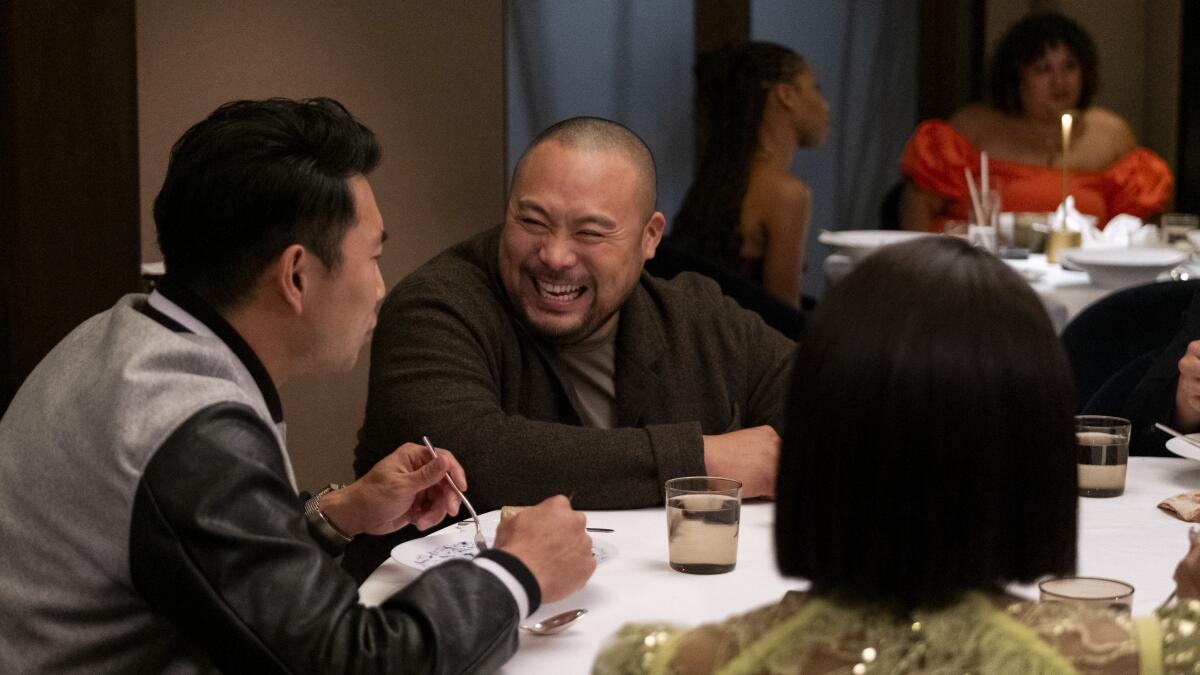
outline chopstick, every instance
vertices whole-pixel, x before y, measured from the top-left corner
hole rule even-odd
[[[969,192],[976,218],[977,225],[981,226],[990,225],[990,220],[984,220],[984,211],[981,200],[980,194],[976,188],[974,180],[969,168],[965,167],[963,169],[968,186]]]
[[[1200,448],[1200,442],[1162,423],[1155,423],[1155,427],[1165,432],[1174,437],[1182,439],[1195,447]]]

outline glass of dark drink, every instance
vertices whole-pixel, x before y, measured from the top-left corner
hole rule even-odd
[[[1131,424],[1126,418],[1092,415],[1075,416],[1079,495],[1086,497],[1114,497],[1122,495],[1125,485]]]

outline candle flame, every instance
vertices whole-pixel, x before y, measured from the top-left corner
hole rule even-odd
[[[1068,207],[1068,200],[1070,192],[1068,170],[1068,156],[1073,118],[1070,113],[1063,113],[1061,117],[1062,131],[1062,190],[1063,194],[1062,211],[1063,215],[1060,224],[1065,227]]]

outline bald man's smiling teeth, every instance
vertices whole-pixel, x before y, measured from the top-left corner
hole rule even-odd
[[[566,283],[539,279],[533,276],[532,280],[541,298],[549,302],[565,304],[575,300],[582,296],[588,287],[582,284]]]

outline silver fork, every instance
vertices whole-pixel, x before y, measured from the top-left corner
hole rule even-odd
[[[487,543],[481,529],[481,525],[476,512],[470,502],[454,483],[448,472],[445,479],[458,495],[469,512],[474,522],[475,528],[474,542],[478,550],[482,552],[488,549]],[[436,459],[437,453],[428,436],[422,436],[423,442],[433,458]]]

